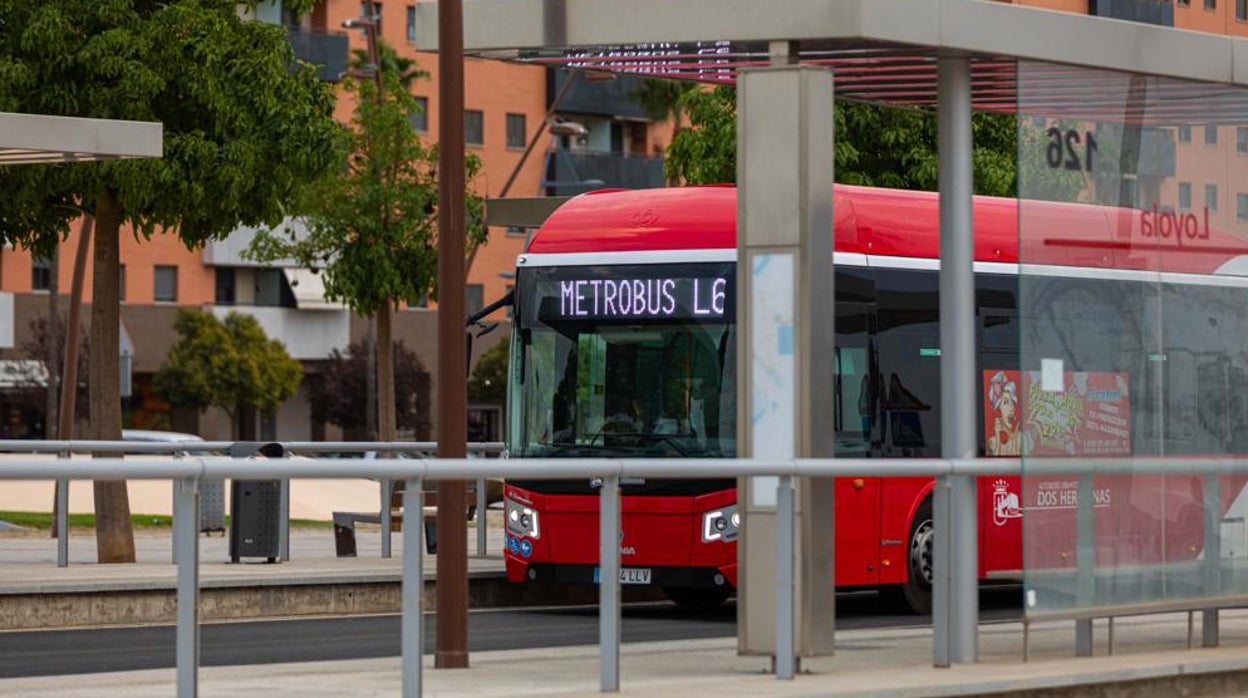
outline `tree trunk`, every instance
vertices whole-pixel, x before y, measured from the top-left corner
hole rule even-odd
[[[372,441],[378,440],[377,403],[378,366],[377,361],[377,347],[375,327],[377,323],[375,315],[369,317],[365,338],[365,348],[367,361],[365,399],[365,440]]]
[[[386,301],[377,316],[377,341],[376,348],[378,440],[385,442],[395,441],[397,437],[397,426],[395,392],[395,379],[391,303]]]
[[[78,391],[78,352],[80,344],[80,316],[87,254],[93,232],[94,218],[89,214],[83,212],[78,245],[75,253],[68,320],[66,327],[62,366],[60,370],[60,395],[57,433],[59,438],[68,440],[74,437],[74,424]],[[51,528],[53,537],[60,535],[56,525],[59,496],[53,502],[53,522]]]
[[[49,298],[48,305],[46,370],[48,378],[46,389],[46,402],[43,438],[51,440],[57,438],[58,393],[61,370],[59,361],[61,346],[60,342],[59,297],[59,240],[50,261]]]
[[[89,362],[89,412],[91,437],[103,440],[121,440],[121,424],[119,341],[120,308],[119,303],[119,235],[122,217],[120,204],[114,191],[106,189],[97,202],[95,221],[94,259]],[[94,491],[98,563],[135,563],[135,547],[126,485],[125,481],[94,481]]]

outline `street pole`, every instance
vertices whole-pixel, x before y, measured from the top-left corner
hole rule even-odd
[[[466,421],[465,284],[465,176],[463,110],[464,102],[463,67],[463,21],[461,0],[442,0],[438,3],[439,33],[439,92],[438,323],[438,365],[437,454],[439,458],[466,458]],[[437,487],[437,598],[435,668],[464,668],[468,667],[467,634],[467,482],[458,480],[440,482]]]

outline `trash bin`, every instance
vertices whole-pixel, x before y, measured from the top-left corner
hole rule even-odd
[[[281,523],[280,480],[232,480],[231,485],[231,516],[229,550],[231,562],[238,563],[244,557],[264,558],[270,563],[276,562],[280,549]],[[234,457],[253,457],[259,455],[277,458],[284,454],[281,444],[241,442],[229,448],[229,454]]]
[[[224,518],[224,480],[205,480],[200,482],[200,507],[199,532],[204,533],[215,531],[225,534]]]

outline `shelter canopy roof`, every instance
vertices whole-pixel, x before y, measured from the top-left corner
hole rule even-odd
[[[1051,116],[1113,120],[1187,121],[1242,120],[1248,108],[1248,70],[1248,40],[1131,22],[976,0],[481,0],[463,0],[466,54],[563,67],[733,84],[739,69],[771,64],[771,42],[792,42],[798,63],[829,66],[835,71],[837,98],[896,105],[930,107],[936,104],[936,57],[945,51],[966,54],[972,58],[972,100],[977,109],[1014,112],[1021,96],[1029,110],[1040,109]],[[418,3],[416,45],[422,49],[437,49],[437,3]],[[1121,79],[1104,79],[1107,70],[1149,76],[1145,90],[1132,98],[1140,114],[1124,114]],[[1020,96],[1019,62],[1049,63],[1044,72],[1028,67],[1024,94]]]
[[[24,163],[50,163],[132,158],[158,158],[162,156],[163,142],[163,125],[159,123],[68,117],[0,112],[0,165]]]

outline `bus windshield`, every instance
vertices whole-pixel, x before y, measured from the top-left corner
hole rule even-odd
[[[730,301],[733,283],[732,264],[670,264],[639,267],[586,267],[522,269],[519,273],[509,415],[508,447],[514,457],[735,457],[735,339]]]

